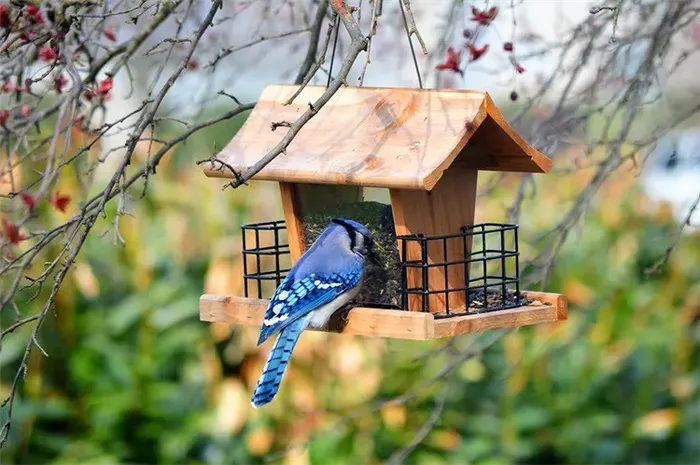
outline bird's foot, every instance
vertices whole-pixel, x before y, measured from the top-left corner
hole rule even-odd
[[[342,333],[342,332],[347,324],[347,319],[349,311],[352,309],[353,305],[351,304],[347,304],[342,307],[331,315],[326,326],[325,330],[332,332]]]

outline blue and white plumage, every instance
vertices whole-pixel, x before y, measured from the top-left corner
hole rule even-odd
[[[325,326],[333,313],[351,301],[361,288],[366,257],[378,264],[378,258],[374,250],[370,231],[364,226],[352,220],[335,218],[292,268],[287,276],[277,289],[269,302],[258,340],[258,346],[275,333],[279,333],[251,399],[253,406],[258,407],[270,402],[276,394],[293,349],[302,331],[308,327],[320,328]]]

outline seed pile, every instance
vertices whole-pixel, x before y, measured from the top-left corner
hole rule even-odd
[[[364,225],[372,232],[375,249],[382,263],[381,268],[368,263],[362,289],[352,303],[357,304],[363,303],[399,306],[401,301],[399,293],[401,278],[401,269],[391,206],[376,201],[344,203],[333,207],[332,211],[323,211],[307,214],[301,217],[305,235],[305,244],[308,249],[334,217],[342,217],[355,220]]]

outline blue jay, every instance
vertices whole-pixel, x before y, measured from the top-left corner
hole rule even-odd
[[[270,300],[259,335],[258,346],[275,333],[279,333],[258,381],[251,400],[253,406],[257,408],[270,402],[276,394],[293,349],[302,331],[308,327],[321,328],[325,326],[333,313],[342,307],[357,295],[361,287],[366,258],[379,265],[379,258],[374,249],[370,231],[360,223],[347,219],[335,218],[291,269]]]

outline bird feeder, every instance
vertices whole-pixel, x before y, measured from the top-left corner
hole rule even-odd
[[[245,296],[203,295],[200,300],[200,317],[204,321],[260,326],[271,294],[311,242],[304,221],[320,211],[364,221],[342,212],[343,205],[363,204],[368,188],[388,188],[387,215],[377,221],[389,222],[393,252],[386,255],[385,266],[397,271],[397,296],[390,304],[363,300],[347,313],[342,333],[408,339],[432,339],[497,328],[520,326],[567,319],[567,302],[563,295],[520,290],[517,225],[492,223],[474,224],[478,170],[547,173],[551,168],[551,160],[530,146],[512,129],[487,93],[469,91],[342,87],[299,132],[287,149],[252,178],[279,182],[284,219],[243,226],[243,257]],[[205,174],[214,177],[233,177],[232,169],[244,173],[280,141],[292,123],[325,91],[325,87],[307,86],[288,104],[299,87],[284,85],[267,86],[242,128],[217,157],[222,163],[210,162],[205,167]]]

